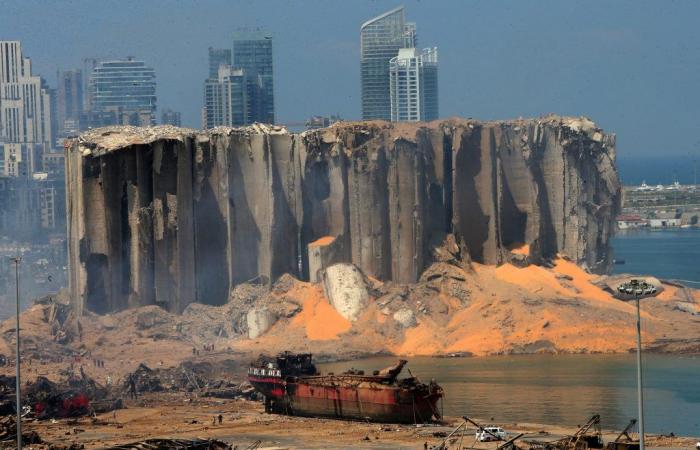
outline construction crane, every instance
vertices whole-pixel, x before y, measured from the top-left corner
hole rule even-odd
[[[603,448],[602,432],[600,426],[600,415],[596,414],[591,417],[588,422],[578,429],[571,438],[569,442],[569,448],[575,448],[577,449],[582,447],[579,443],[585,442],[586,444],[584,448],[596,448],[598,449]],[[587,434],[591,428],[595,429],[593,434]]]
[[[442,443],[434,447],[433,450],[448,450],[449,446],[448,442],[457,432],[463,428],[466,430],[466,425],[469,423],[477,427],[477,430],[485,432],[495,438],[496,441],[503,441],[503,439],[497,435],[491,432],[485,427],[484,427],[473,420],[463,415],[464,422],[460,423],[450,434],[446,436]],[[520,433],[499,445],[495,450],[512,450],[516,448],[514,442],[524,436],[524,433]],[[462,449],[461,440],[458,448]],[[464,430],[460,436],[464,438]],[[455,442],[456,438],[454,438]]]
[[[637,420],[632,418],[629,423],[615,439],[611,442],[606,445],[606,450],[639,450],[639,441],[632,438],[629,433],[632,428],[637,424]]]
[[[574,450],[603,449],[602,433],[600,427],[600,415],[594,415],[572,435],[558,440],[546,442],[534,441],[528,441],[530,449],[547,450]],[[589,433],[592,427],[595,432]]]

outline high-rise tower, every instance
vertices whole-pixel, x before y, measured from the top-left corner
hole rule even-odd
[[[242,69],[236,69],[230,66],[222,65],[218,68],[218,78],[208,78],[204,85],[204,127],[211,128],[218,126],[241,126],[251,123],[248,107],[248,99],[246,85],[246,78]]]
[[[425,49],[420,53],[414,48],[401,48],[398,55],[390,60],[391,121],[426,121],[438,119],[438,88],[437,75],[438,59],[437,48]]]
[[[79,69],[63,71],[59,74],[57,92],[57,119],[58,133],[60,137],[66,137],[77,133],[82,130],[81,121],[81,117],[83,113],[83,86],[82,71]]]
[[[363,120],[382,119],[391,120],[390,83],[389,68],[390,60],[396,56],[400,48],[408,48],[417,46],[415,23],[405,23],[404,8],[401,6],[384,13],[362,24],[360,31],[361,45],[361,81],[362,115]]]
[[[129,125],[146,126],[155,125],[156,101],[156,86],[155,71],[143,62],[130,58],[123,60],[102,61],[94,68],[89,81],[91,126],[120,125]]]
[[[251,122],[274,123],[275,118],[274,109],[273,57],[272,52],[272,34],[257,29],[256,31],[241,31],[234,33],[233,44],[233,63],[236,69],[242,69],[246,80],[248,111]]]
[[[11,142],[52,143],[52,137],[50,131],[50,97],[46,85],[42,86],[41,77],[32,75],[30,58],[23,57],[20,41],[0,41],[0,141]]]
[[[231,49],[222,49],[209,47],[208,51],[209,71],[209,78],[218,78],[218,70],[221,65],[229,66],[232,65],[232,53]]]
[[[20,41],[0,41],[0,150],[3,154],[3,166],[0,171],[9,176],[31,177],[32,173],[41,169],[41,157],[44,152],[48,152],[53,141],[51,122],[51,96],[47,86],[40,77],[32,74],[31,60],[23,56]]]

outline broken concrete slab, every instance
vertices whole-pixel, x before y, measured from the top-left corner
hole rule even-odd
[[[248,336],[250,339],[254,339],[260,336],[270,329],[277,320],[277,316],[266,308],[253,308],[246,314],[246,319],[248,330]]]
[[[331,236],[324,236],[308,244],[308,255],[309,281],[314,282],[321,282],[323,271],[328,267],[343,260],[342,249],[339,240]]]
[[[323,284],[325,295],[331,304],[342,317],[354,322],[367,305],[369,299],[369,295],[363,274],[355,265],[346,263],[341,263],[328,267],[323,274]]]
[[[417,323],[414,312],[407,308],[403,308],[393,313],[393,318],[405,328],[409,328],[415,326]]]

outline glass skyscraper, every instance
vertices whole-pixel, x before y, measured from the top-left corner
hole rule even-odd
[[[204,85],[204,126],[209,129],[218,126],[240,126],[252,123],[249,116],[246,83],[246,78],[242,69],[236,69],[230,66],[222,65],[218,69],[218,78],[207,78]]]
[[[362,115],[364,120],[380,119],[391,120],[390,80],[389,69],[391,59],[396,57],[400,48],[410,48],[416,46],[416,29],[415,24],[405,22],[404,8],[401,6],[378,16],[362,24],[360,32],[361,44],[361,81]]]
[[[91,120],[93,126],[117,125],[131,125],[144,126],[155,125],[156,99],[156,86],[155,71],[151,68],[146,66],[144,62],[129,58],[125,60],[102,61],[94,69],[89,80]]]
[[[76,134],[82,130],[81,117],[83,114],[83,84],[82,71],[79,69],[62,71],[59,76],[59,82],[57,90],[57,119],[58,133],[60,137],[65,137]]]
[[[273,71],[272,40],[271,34],[264,31],[241,31],[234,33],[233,46],[233,63],[236,69],[242,69],[246,80],[248,111],[250,122],[274,123],[274,94]]]
[[[221,65],[228,66],[232,65],[232,53],[230,49],[221,49],[209,47],[208,51],[209,69],[209,78],[218,79],[218,70]]]
[[[398,55],[390,60],[391,121],[426,121],[438,119],[438,72],[437,68],[438,60],[437,48],[425,49],[420,53],[414,48],[403,48],[399,50]]]

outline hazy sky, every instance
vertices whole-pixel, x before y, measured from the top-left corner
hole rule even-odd
[[[617,133],[619,155],[700,154],[700,30],[700,2],[696,1],[526,1],[369,1],[365,0],[323,1],[166,1],[162,0],[76,1],[0,0],[0,39],[21,39],[24,53],[32,58],[35,71],[56,85],[56,68],[81,67],[84,57],[122,57],[130,55],[144,60],[156,70],[159,108],[169,107],[182,112],[184,125],[199,128],[203,81],[207,74],[207,47],[232,47],[231,32],[241,26],[269,28],[274,34],[275,93],[277,122],[300,122],[312,115],[339,113],[346,119],[360,118],[359,27],[363,21],[402,3],[406,8],[407,20],[417,22],[420,47],[439,47],[440,115],[444,117],[455,115],[485,119],[537,116],[549,112],[592,117],[602,128]]]

